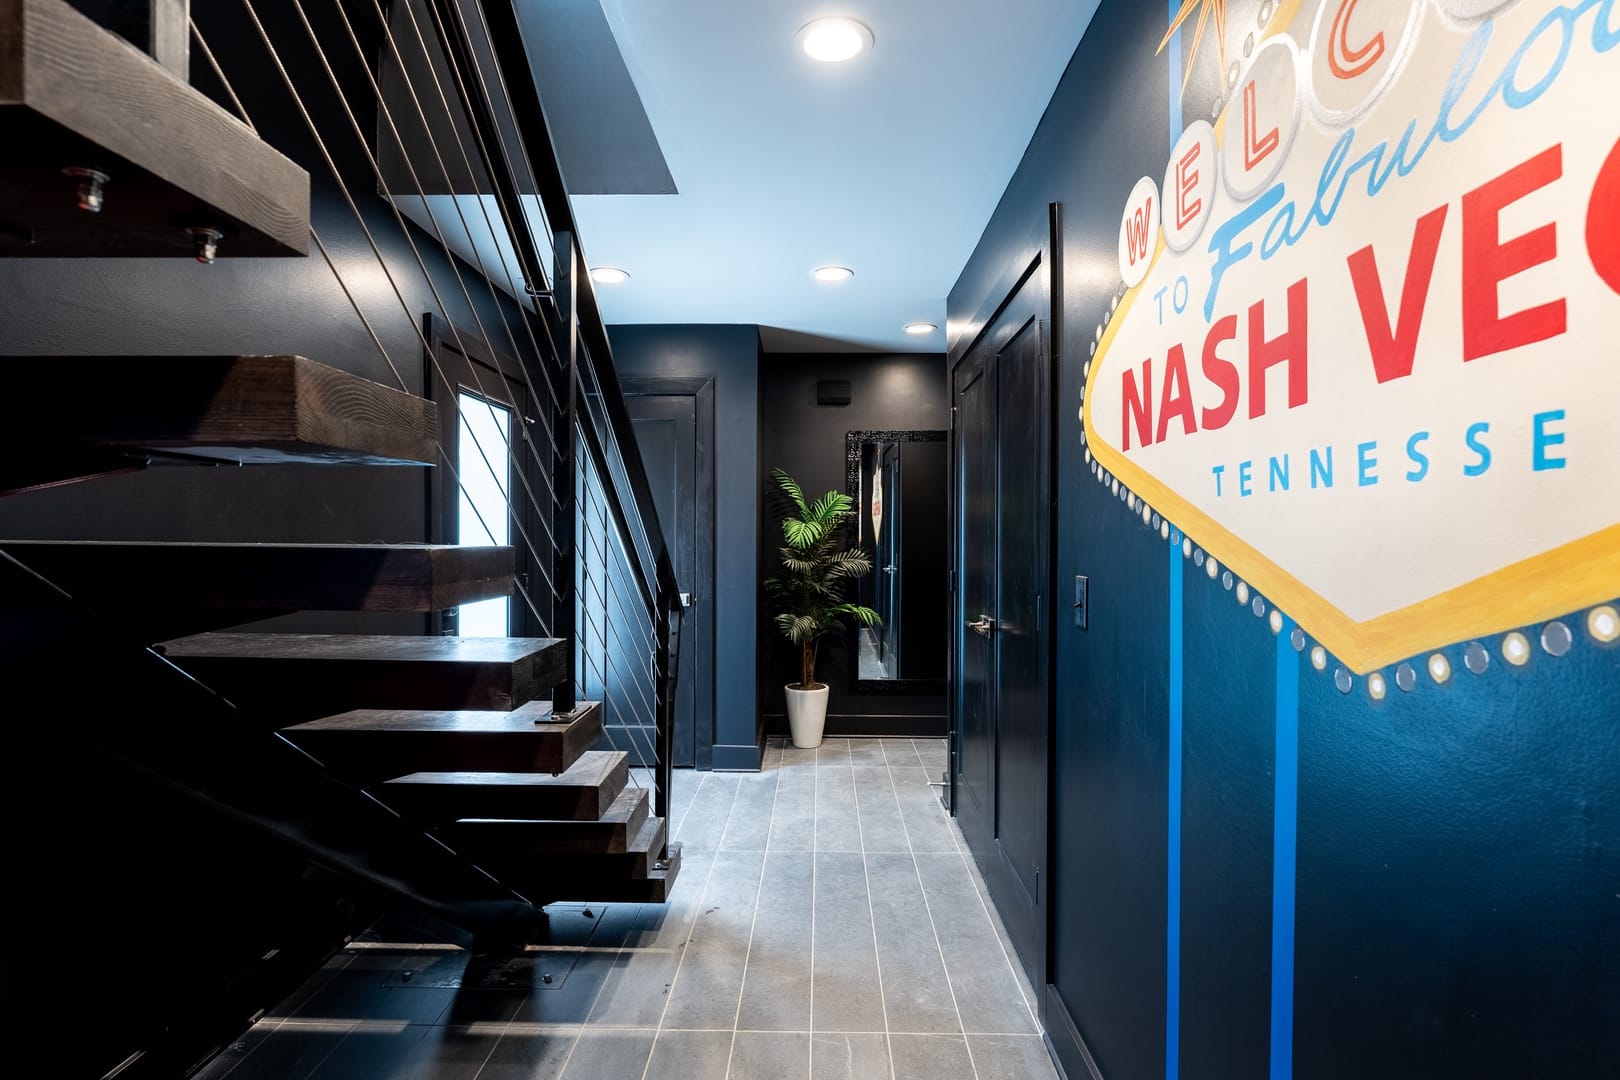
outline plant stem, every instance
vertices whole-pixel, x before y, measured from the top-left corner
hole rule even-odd
[[[801,668],[802,680],[800,689],[808,691],[813,688],[814,682],[815,651],[813,642],[805,641],[802,646]]]

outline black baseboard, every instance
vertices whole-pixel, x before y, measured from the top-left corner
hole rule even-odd
[[[1046,1041],[1048,1049],[1065,1080],[1076,1077],[1092,1080],[1105,1080],[1065,1005],[1054,986],[1049,984],[1044,989],[1042,1000],[1042,1023],[1046,1030]]]
[[[832,714],[827,717],[824,734],[831,737],[882,737],[945,738],[948,733],[948,717],[941,715],[850,715]],[[789,731],[786,716],[782,714],[766,714],[763,719],[765,729],[771,737],[788,737]]]
[[[713,748],[712,767],[713,771],[759,771],[763,755],[762,746],[754,744],[715,744]]]

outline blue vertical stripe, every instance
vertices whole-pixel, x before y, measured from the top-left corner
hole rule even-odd
[[[1178,1080],[1179,1070],[1182,790],[1183,724],[1183,652],[1184,566],[1179,543],[1168,546],[1169,560],[1169,765],[1167,939],[1166,1058],[1166,1080]]]
[[[1186,583],[1181,566],[1181,544],[1170,545],[1170,845],[1170,885],[1165,920],[1165,1080],[1177,1080],[1181,1072],[1181,652],[1184,648],[1181,633],[1181,590]],[[1176,148],[1176,139],[1181,138],[1181,31],[1175,31],[1165,52],[1170,68],[1170,149]],[[1182,0],[1170,0],[1170,18],[1173,22]]]
[[[1165,1056],[1165,1080],[1179,1080],[1182,787],[1183,637],[1183,606],[1184,572],[1179,542],[1169,545],[1169,789],[1167,859],[1166,1051]],[[1167,47],[1168,77],[1169,148],[1173,149],[1182,132],[1182,113],[1180,96],[1181,56],[1181,35],[1178,30]],[[1169,21],[1173,21],[1183,0],[1168,0]]]
[[[1293,1053],[1296,859],[1297,854],[1299,657],[1290,644],[1291,623],[1286,623],[1277,640],[1273,905],[1271,973],[1271,1029],[1270,1080],[1292,1080]]]

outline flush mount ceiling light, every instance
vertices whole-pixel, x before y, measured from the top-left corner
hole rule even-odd
[[[608,285],[620,284],[628,280],[630,276],[628,272],[620,268],[608,266],[600,266],[590,270],[590,275],[593,281],[599,284]]]
[[[818,282],[829,283],[841,282],[854,277],[854,270],[841,266],[824,266],[813,270],[813,276]]]
[[[923,335],[930,334],[938,329],[936,324],[925,322],[913,322],[906,325],[904,329],[907,334],[914,335]]]
[[[862,23],[849,18],[833,17],[814,20],[800,30],[798,40],[805,53],[817,61],[829,63],[845,62],[873,45],[872,31]]]

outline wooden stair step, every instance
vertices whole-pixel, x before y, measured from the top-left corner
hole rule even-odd
[[[667,825],[665,819],[649,816],[621,852],[586,851],[533,854],[521,851],[503,850],[494,845],[472,856],[476,862],[531,900],[538,895],[553,899],[562,895],[572,882],[645,879],[659,859],[667,838]]]
[[[0,438],[31,455],[48,455],[54,447],[105,447],[243,464],[310,463],[389,465],[434,464],[438,458],[436,406],[425,399],[301,356],[77,356],[0,358],[8,395],[17,402],[61,396],[63,371],[74,372],[72,409],[14,409]]]
[[[665,867],[650,869],[644,878],[628,879],[577,879],[560,883],[561,892],[552,890],[550,902],[563,901],[641,903],[667,903],[681,869],[682,847],[678,841],[670,845]]]
[[[410,545],[133,543],[83,541],[0,541],[2,549],[79,599],[103,605],[270,611],[277,610],[434,611],[511,593],[515,562],[512,548]]]
[[[219,230],[218,257],[307,255],[310,197],[309,175],[222,107],[138,49],[59,0],[0,0],[0,134],[7,149],[0,161],[0,256],[151,256],[196,257],[195,240],[184,230],[194,226]],[[107,175],[100,212],[81,210],[76,192],[79,181],[62,173],[65,167],[93,168]]]
[[[438,833],[453,849],[482,864],[486,855],[494,855],[503,863],[515,858],[560,855],[625,855],[647,824],[650,813],[649,792],[642,787],[625,787],[602,817],[594,820],[527,820],[470,818],[456,821],[441,828]]]
[[[414,710],[510,710],[539,698],[562,681],[569,642],[555,639],[412,636],[209,633],[169,641],[158,647],[176,664],[225,695],[246,712],[297,721],[351,709]],[[406,767],[387,774],[415,771],[418,767]]]
[[[586,751],[562,773],[495,771],[421,771],[390,779],[375,791],[384,801],[407,815],[430,822],[446,822],[464,818],[489,818],[561,820],[594,820],[606,815],[628,783],[628,754],[624,752]],[[295,733],[289,732],[296,742],[303,742]]]

